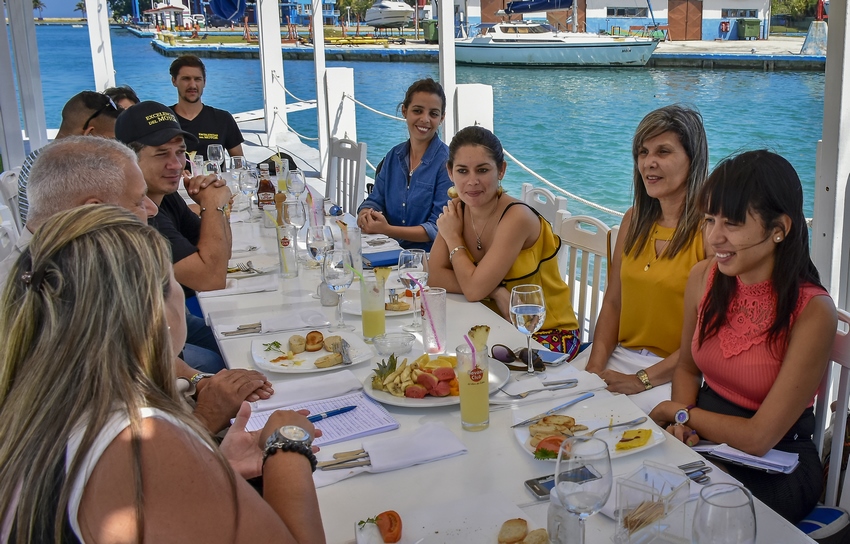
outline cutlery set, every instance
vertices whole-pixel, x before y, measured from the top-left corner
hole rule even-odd
[[[697,461],[681,465],[678,468],[684,472],[692,480],[699,484],[703,485],[708,483],[712,480],[706,474],[712,471],[712,467],[707,467],[704,460]]]
[[[330,470],[345,469],[365,466],[369,466],[372,462],[368,459],[369,454],[362,449],[352,451],[340,452],[333,454],[333,460],[318,462],[317,467],[322,470]]]

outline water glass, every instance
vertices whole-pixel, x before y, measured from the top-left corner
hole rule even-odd
[[[256,194],[258,185],[258,179],[253,171],[247,170],[240,177],[240,186],[242,193],[248,197],[247,207],[248,215],[248,222],[251,222],[255,220],[252,213],[251,204],[253,200],[253,195]]]
[[[533,359],[531,345],[531,336],[541,328],[545,320],[546,312],[542,287],[531,284],[518,285],[512,289],[510,301],[510,311],[511,321],[518,330],[527,336],[527,373],[534,374]]]
[[[335,246],[332,232],[330,226],[311,226],[307,228],[306,241],[308,254],[315,262],[321,264],[324,258],[325,253],[333,250]],[[315,267],[314,263],[312,266]]]
[[[297,169],[289,170],[286,180],[286,188],[288,193],[295,198],[300,198],[300,195],[303,194],[306,189],[306,182],[302,170],[295,168]]]
[[[352,258],[349,251],[340,249],[335,249],[325,254],[322,266],[322,272],[323,280],[329,289],[338,294],[337,313],[337,323],[329,328],[330,331],[351,330],[355,327],[345,324],[342,309],[342,301],[345,291],[352,283],[354,276],[354,272]]]
[[[704,486],[700,492],[700,496],[694,516],[692,539],[692,544],[754,544],[756,540],[756,521],[753,502],[751,493],[744,487],[729,483],[716,483]]]
[[[489,360],[487,347],[480,351],[475,351],[466,344],[462,344],[456,348],[457,360],[457,377],[459,385],[461,418],[462,428],[468,431],[478,431],[486,429],[489,425]]]
[[[555,470],[555,486],[552,493],[557,495],[551,499],[553,503],[559,505],[550,520],[549,529],[551,542],[559,544],[584,544],[586,518],[601,509],[607,501],[611,491],[613,479],[608,444],[600,439],[585,436],[577,437],[565,438],[560,447]]]
[[[407,249],[401,251],[399,255],[398,268],[399,279],[405,287],[413,293],[413,322],[409,325],[403,327],[403,330],[410,332],[416,332],[422,329],[420,312],[417,302],[417,295],[421,288],[427,287],[428,273],[428,263],[427,256],[424,250],[420,249]]]
[[[295,227],[290,225],[281,225],[277,227],[277,232],[279,244],[279,248],[280,274],[282,278],[293,278],[298,276],[298,263],[295,240],[297,235],[297,231]]]
[[[446,308],[446,290],[442,288],[433,288],[429,287],[420,294],[421,304],[423,309],[422,313],[423,321],[423,343],[426,354],[440,354],[445,353],[446,347],[447,328],[446,323],[447,319]]]
[[[207,150],[207,157],[214,167],[214,172],[216,175],[220,175],[224,162],[224,150],[222,144],[209,144]]]
[[[385,303],[384,280],[377,276],[371,275],[361,277],[360,286],[360,296],[362,323],[362,329],[364,340],[368,343],[372,343],[374,337],[386,333]]]

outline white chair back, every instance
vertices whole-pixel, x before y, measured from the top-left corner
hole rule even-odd
[[[3,204],[11,210],[13,218],[13,224],[19,234],[23,226],[20,220],[20,216],[18,204],[18,180],[20,173],[20,168],[18,167],[3,172],[0,176],[0,197]]]
[[[839,506],[846,510],[850,510],[850,481],[846,477],[841,497],[841,503],[837,504],[839,478],[840,478],[848,409],[850,402],[850,313],[838,309],[839,329],[836,334],[831,354],[832,362],[823,379],[817,395],[816,412],[816,428],[814,441],[822,455],[824,446],[823,439],[830,412],[829,401],[829,388],[833,369],[838,368],[838,389],[828,476],[824,502],[825,506]],[[841,331],[842,326],[848,330]]]
[[[355,214],[360,204],[365,198],[365,190],[366,158],[367,144],[345,139],[331,138],[330,151],[330,164],[328,177],[326,185],[325,195],[342,208],[344,212]]]
[[[567,211],[567,199],[561,196],[555,197],[553,193],[545,188],[535,188],[531,183],[524,183],[522,186],[521,200],[525,203],[532,207],[546,219],[550,224],[555,225],[558,211]]]
[[[598,219],[588,216],[571,216],[564,210],[559,210],[556,216],[556,232],[562,240],[562,246],[558,256],[560,269],[571,291],[573,308],[578,319],[582,342],[592,341],[604,289],[607,285],[607,280],[603,286],[601,274],[603,265],[607,257],[607,243],[609,228]]]
[[[13,252],[17,238],[17,234],[13,232],[9,222],[0,223],[0,261],[3,260]],[[2,283],[0,283],[0,287],[2,287]]]
[[[619,233],[620,225],[615,226],[611,227],[607,234],[607,264],[606,269],[607,273],[607,277],[610,281],[610,277],[613,260],[613,255],[616,244],[617,238]]]

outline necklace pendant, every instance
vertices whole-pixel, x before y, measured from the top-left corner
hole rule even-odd
[[[479,238],[477,241],[477,248],[478,250],[482,250],[482,246]]]
[[[650,268],[650,263],[647,263],[645,267],[644,266],[644,271],[648,271]]]

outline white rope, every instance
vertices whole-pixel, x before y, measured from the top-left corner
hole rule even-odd
[[[380,111],[373,108],[357,100],[349,94],[345,93],[344,92],[343,97],[349,99],[356,104],[361,106],[372,112],[391,119],[395,120],[404,121],[405,119],[401,117],[394,116]]]
[[[309,137],[301,134],[294,130],[291,126],[287,124],[279,114],[275,112],[274,116],[279,119],[288,130],[303,140],[316,141],[320,139],[318,137],[312,138],[314,137]]]
[[[275,77],[274,79],[277,84],[283,89],[285,93],[294,99],[298,102],[310,102],[310,100],[304,99],[302,99],[296,96],[287,89],[281,82],[279,78]]]
[[[624,213],[596,204],[588,200],[573,194],[545,179],[529,168],[517,159],[506,150],[503,149],[504,154],[514,162],[521,168],[539,180],[553,189],[577,201],[590,207],[615,216],[618,217],[623,217]]]
[[[367,158],[366,161],[367,164],[372,170],[377,172],[377,170],[376,166],[371,163]]]

